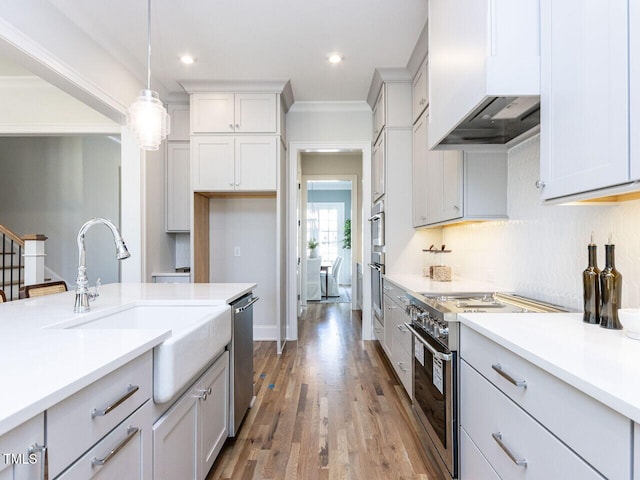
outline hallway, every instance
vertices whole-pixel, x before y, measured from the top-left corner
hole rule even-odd
[[[414,421],[409,399],[383,359],[381,352],[375,342],[361,342],[361,312],[351,311],[348,303],[309,305],[304,317],[299,320],[299,341],[288,343],[281,357],[276,356],[274,342],[254,342],[255,389],[257,397],[254,407],[249,411],[237,438],[228,440],[207,480],[228,479],[343,479],[440,479],[425,456],[414,430]]]

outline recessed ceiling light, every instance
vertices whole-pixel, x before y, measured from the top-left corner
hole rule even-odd
[[[180,57],[181,62],[185,64],[192,64],[196,62],[198,60],[196,59],[190,55],[184,55]]]
[[[343,56],[341,54],[337,53],[333,53],[329,55],[328,60],[329,62],[333,64],[337,64],[341,62],[343,60]]]

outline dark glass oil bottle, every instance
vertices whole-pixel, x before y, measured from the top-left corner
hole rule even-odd
[[[600,326],[604,328],[613,329],[623,329],[618,317],[618,310],[621,305],[622,275],[615,269],[614,252],[614,244],[607,244],[605,247],[605,267],[600,275],[601,295],[602,300],[601,304],[600,319]]]
[[[600,279],[600,271],[597,266],[597,262],[596,245],[591,242],[588,246],[588,266],[583,272],[583,287],[584,309],[583,321],[587,323],[594,324],[600,323],[600,304],[601,300]]]

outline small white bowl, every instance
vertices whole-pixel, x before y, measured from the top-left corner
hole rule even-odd
[[[618,310],[618,316],[627,336],[636,339],[640,339],[640,308],[623,308]]]

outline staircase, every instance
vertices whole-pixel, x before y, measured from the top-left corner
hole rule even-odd
[[[18,299],[19,297],[19,290],[24,284],[24,272],[23,255],[25,246],[24,241],[11,231],[0,224],[0,234],[1,238],[0,249],[0,289],[3,290],[8,301]]]

